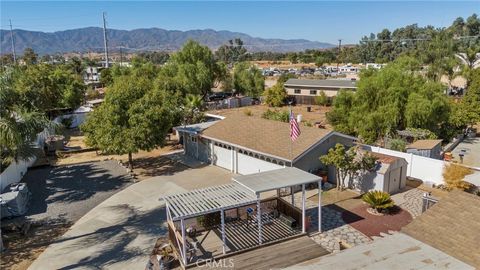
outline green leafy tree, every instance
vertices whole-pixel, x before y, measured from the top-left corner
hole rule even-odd
[[[233,78],[234,82],[234,86],[237,93],[243,94],[247,96],[255,97],[259,97],[264,91],[264,78],[260,70],[253,65],[249,64],[248,62],[240,62],[235,65]]]
[[[0,147],[2,150],[0,154],[2,172],[12,161],[27,160],[31,158],[35,155],[35,149],[32,143],[36,137],[38,133],[47,127],[53,127],[50,121],[46,118],[44,113],[29,109],[24,108],[19,102],[18,95],[13,87],[13,80],[11,74],[11,69],[1,74],[0,81],[0,102],[3,106],[0,106]]]
[[[406,147],[407,145],[405,140],[401,139],[390,139],[388,143],[388,147],[386,148],[397,151],[404,152],[406,151]]]
[[[210,92],[217,78],[221,77],[222,71],[215,60],[213,55],[209,48],[201,45],[197,42],[190,40],[185,43],[181,50],[172,55],[164,68],[161,69],[158,84],[169,84],[171,87],[174,83],[177,91],[181,91],[183,96],[189,94],[200,95],[204,97]]]
[[[128,154],[129,169],[133,168],[132,154],[142,150],[149,151],[157,147],[165,145],[165,137],[171,127],[176,114],[180,114],[177,108],[178,104],[174,102],[175,99],[164,91],[157,90],[153,90],[153,83],[151,79],[146,76],[135,76],[130,74],[116,78],[106,95],[104,103],[100,106],[88,116],[87,120],[81,127],[86,137],[86,143],[91,146],[96,147],[106,153],[119,154]]]
[[[327,118],[337,131],[359,136],[364,142],[369,144],[389,135],[395,135],[396,130],[403,130],[408,127],[428,129],[438,135],[444,135],[449,128],[449,121],[450,107],[447,97],[443,94],[445,87],[439,83],[427,80],[420,73],[420,64],[415,59],[408,57],[398,59],[381,70],[368,69],[360,73],[360,80],[357,84],[357,92],[342,92],[335,98],[332,111],[327,114]]]
[[[272,107],[279,107],[283,105],[287,95],[286,91],[285,91],[283,83],[279,82],[278,81],[275,85],[265,90],[264,95],[266,104]]]
[[[243,42],[241,39],[237,38],[236,39],[230,40],[229,39],[228,44],[225,44],[219,47],[215,53],[215,57],[219,60],[225,63],[232,63],[244,61],[246,60],[246,55],[247,51],[243,46]]]
[[[18,70],[14,76],[14,87],[24,107],[30,110],[46,111],[61,108],[76,108],[80,105],[84,98],[85,86],[80,76],[74,73],[63,65],[56,66],[47,64],[40,64],[36,65],[30,65]]]
[[[330,165],[335,167],[335,173],[337,185],[337,190],[341,190],[345,187],[344,183],[346,176],[347,178],[348,173],[346,169],[349,164],[349,162],[353,161],[353,157],[351,155],[347,155],[347,151],[342,144],[336,144],[334,148],[329,149],[326,155],[321,156],[320,159],[321,162],[326,165]]]
[[[22,58],[25,63],[25,64],[30,65],[36,64],[38,59],[38,55],[36,54],[32,48],[26,48],[24,51]]]
[[[328,103],[328,98],[323,90],[321,90],[319,95],[315,97],[315,103],[318,105],[322,106],[326,106]]]

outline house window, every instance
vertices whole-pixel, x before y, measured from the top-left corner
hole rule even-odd
[[[192,142],[197,142],[197,138],[192,136],[193,137],[190,137]]]
[[[301,94],[301,90],[299,89],[294,89],[294,94]]]
[[[310,90],[310,95],[316,95],[317,94],[317,90]]]

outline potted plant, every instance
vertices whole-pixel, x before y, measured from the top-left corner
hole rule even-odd
[[[363,201],[370,205],[371,208],[367,209],[368,212],[375,215],[382,215],[382,212],[391,208],[395,205],[394,201],[392,200],[390,196],[391,195],[386,192],[380,191],[374,190],[376,191],[370,191],[363,195],[362,198]]]

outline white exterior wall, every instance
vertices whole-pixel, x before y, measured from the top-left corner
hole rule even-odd
[[[444,161],[415,155],[414,154],[395,151],[378,147],[370,146],[366,145],[362,147],[373,152],[404,158],[408,163],[407,167],[406,176],[419,179],[425,182],[433,183],[437,185],[444,184],[443,177],[442,175],[444,166],[449,163]]]
[[[232,170],[232,150],[217,145],[213,145],[213,155],[212,159],[214,165],[230,170]]]
[[[35,162],[37,158],[34,157],[28,160],[20,160],[17,162],[13,162],[1,173],[0,178],[0,192],[4,190],[4,188],[10,184],[20,182],[23,177],[27,172],[29,167],[31,167]],[[51,134],[54,132],[46,129],[45,130],[37,134],[37,139],[33,142],[38,149],[43,149],[44,144],[47,137]]]
[[[283,168],[283,166],[269,162],[253,157],[244,154],[238,153],[237,154],[237,173],[245,175],[250,174],[267,171]]]

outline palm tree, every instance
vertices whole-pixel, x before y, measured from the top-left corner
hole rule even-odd
[[[201,112],[203,108],[203,100],[201,96],[199,95],[188,94],[185,98],[185,124],[193,124],[202,120],[203,116]]]
[[[2,104],[0,111],[0,146],[1,168],[5,169],[12,161],[27,160],[35,155],[35,148],[32,143],[35,139],[37,134],[47,127],[52,126],[51,122],[48,120],[44,114],[37,111],[28,111],[22,108],[18,103],[18,99],[15,92],[12,87],[11,72],[5,72],[0,79],[0,104]]]
[[[460,61],[463,66],[461,74],[466,78],[467,82],[467,90],[470,83],[470,74],[473,69],[480,67],[480,53],[476,50],[472,48],[468,48],[465,53],[458,53],[454,55],[460,60]]]

